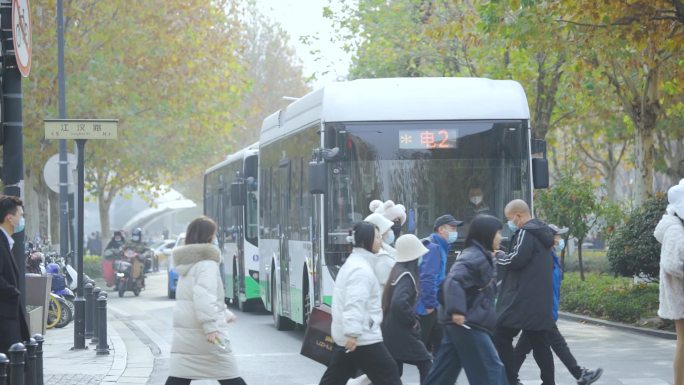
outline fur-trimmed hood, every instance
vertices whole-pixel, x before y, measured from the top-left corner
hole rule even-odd
[[[189,245],[179,246],[172,251],[172,256],[176,270],[181,275],[185,275],[188,271],[195,263],[207,260],[214,261],[219,264],[221,260],[220,250],[214,244],[191,244]]]

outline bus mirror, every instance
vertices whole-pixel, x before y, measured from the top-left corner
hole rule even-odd
[[[541,158],[533,158],[532,161],[533,183],[535,189],[541,189],[549,187],[549,175],[548,164],[547,159]]]
[[[311,194],[325,194],[327,189],[326,167],[324,162],[319,162],[313,161],[309,163],[309,189]]]
[[[547,154],[547,144],[545,140],[537,139],[533,139],[532,144],[531,152],[533,155],[533,157],[541,157],[546,158]]]
[[[244,183],[240,182],[233,182],[231,185],[231,206],[245,206],[245,195],[246,195]]]

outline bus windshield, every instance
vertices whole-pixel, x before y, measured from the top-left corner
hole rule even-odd
[[[422,238],[432,233],[435,218],[448,212],[467,223],[459,229],[459,241],[456,246],[463,243],[468,229],[468,223],[478,214],[489,214],[503,219],[505,203],[518,197],[530,202],[531,189],[529,160],[530,156],[527,121],[424,121],[411,122],[330,123],[326,125],[326,148],[338,147],[340,151],[336,158],[329,162],[326,226],[328,252],[342,251],[341,244],[347,242],[343,236],[353,225],[370,214],[369,203],[373,200],[392,200],[397,204],[404,204],[408,218],[401,233],[412,233]]]

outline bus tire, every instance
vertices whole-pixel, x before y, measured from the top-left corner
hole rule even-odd
[[[278,314],[279,310],[277,299],[275,277],[275,272],[273,269],[271,279],[271,300],[272,314],[275,328],[280,331],[292,330],[295,326],[294,322],[287,318]]]

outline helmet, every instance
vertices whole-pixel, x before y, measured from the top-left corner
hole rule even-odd
[[[60,273],[60,268],[58,264],[54,263],[49,263],[46,267],[46,272],[49,274],[56,275]]]
[[[132,234],[131,239],[135,242],[140,242],[142,239],[142,229],[140,228],[135,228],[132,232]]]

